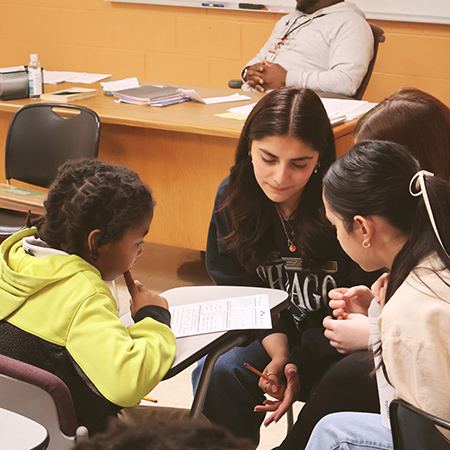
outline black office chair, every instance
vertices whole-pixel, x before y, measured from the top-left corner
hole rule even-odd
[[[366,73],[358,89],[354,95],[353,98],[357,100],[361,100],[370,80],[376,60],[378,52],[379,44],[385,41],[384,30],[376,25],[369,23],[373,34],[374,40],[374,49],[372,58],[370,62]]]
[[[63,450],[72,448],[76,443],[88,437],[88,430],[84,426],[79,426],[75,414],[75,410],[70,392],[65,383],[54,375],[44,370],[0,354],[0,407],[29,418],[39,423],[47,429],[50,437],[49,450]]]
[[[369,23],[374,37],[374,50],[372,58],[370,62],[366,73],[358,89],[352,98],[360,101],[367,87],[372,74],[375,63],[377,57],[379,44],[385,41],[384,30],[376,25]],[[234,89],[242,88],[243,82],[241,79],[233,79],[228,81],[228,87]],[[326,94],[322,96],[326,98]]]
[[[82,106],[46,103],[37,103],[24,106],[15,113],[9,127],[6,141],[5,154],[5,172],[7,183],[12,179],[18,180],[33,185],[47,188],[56,176],[59,166],[67,160],[81,158],[97,158],[100,132],[100,119],[95,112]],[[4,239],[25,226],[27,213],[0,209],[0,240]]]
[[[390,419],[393,437],[394,450],[450,450],[450,441],[438,430],[437,426],[450,432],[450,423],[425,412],[417,408],[402,400],[396,399],[390,403]]]

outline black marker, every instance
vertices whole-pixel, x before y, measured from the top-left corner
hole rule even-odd
[[[265,5],[263,4],[244,3],[243,3],[239,3],[239,5],[238,5],[240,9],[247,9],[256,10],[260,10],[265,8]]]

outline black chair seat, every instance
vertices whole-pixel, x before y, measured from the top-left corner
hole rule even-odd
[[[55,178],[59,167],[68,160],[82,158],[97,158],[100,133],[100,119],[95,112],[83,106],[46,103],[34,103],[24,106],[16,112],[9,126],[5,149],[5,172],[6,180],[14,179],[32,185],[48,188]],[[4,209],[0,209],[0,241],[6,237],[20,230],[26,226],[27,213]]]
[[[396,399],[390,403],[390,419],[393,437],[394,450],[450,450],[450,442],[440,430],[450,436],[450,423],[425,412],[417,408],[402,400]]]

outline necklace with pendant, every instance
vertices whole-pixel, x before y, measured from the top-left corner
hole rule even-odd
[[[295,252],[297,248],[292,239],[286,228],[285,222],[289,228],[290,226],[292,238],[295,235],[294,230],[290,224],[289,219],[285,218],[285,217],[278,207],[276,207],[277,212],[279,217],[286,237],[288,246],[290,252]]]

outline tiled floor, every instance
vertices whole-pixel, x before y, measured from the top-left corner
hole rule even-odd
[[[139,259],[132,272],[135,278],[154,292],[159,293],[172,288],[191,285],[209,285],[213,284],[205,270],[203,256],[200,252],[155,244],[144,243],[144,253]],[[152,392],[150,396],[159,400],[157,405],[189,408],[192,402],[192,391],[190,377],[193,366],[171,379],[161,382]],[[261,442],[257,450],[269,450],[279,444],[285,436],[287,427],[285,417],[279,423],[273,424],[266,428],[262,427]],[[120,314],[127,312],[129,296],[123,280],[119,280],[117,284],[120,300]],[[301,405],[296,405],[294,412],[295,418]]]

